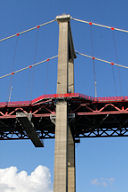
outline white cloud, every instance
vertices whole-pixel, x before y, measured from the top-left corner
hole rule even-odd
[[[51,185],[51,176],[48,168],[40,165],[29,175],[28,175],[26,171],[24,171],[18,172],[17,168],[15,167],[11,167],[4,169],[0,169],[0,192],[52,192]]]
[[[105,187],[111,185],[112,185],[112,183],[116,180],[112,177],[106,178],[102,177],[100,178],[96,178],[91,181],[91,184],[96,185],[97,185]]]

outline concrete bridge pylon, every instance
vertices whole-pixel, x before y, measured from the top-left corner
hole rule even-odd
[[[74,139],[71,128],[69,123],[68,110],[69,108],[68,101],[64,99],[62,99],[57,101],[56,108],[56,115],[55,136],[55,152],[54,173],[54,192],[74,192],[76,191],[75,180],[75,144]],[[59,25],[59,38],[58,59],[58,67],[57,88],[57,94],[74,93],[74,58],[76,58],[75,52],[74,49],[72,36],[70,24],[70,15],[60,15],[62,16],[57,16],[56,19]]]

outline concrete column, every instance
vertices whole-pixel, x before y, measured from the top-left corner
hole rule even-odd
[[[69,125],[68,134],[68,192],[75,192],[76,190],[76,179],[75,162],[75,145],[73,136],[72,135],[71,128]],[[68,88],[69,92],[74,93],[74,58],[70,58],[69,62],[68,71]]]
[[[61,100],[56,105],[56,117],[55,138],[55,154],[54,173],[54,192],[68,192],[68,142],[68,110],[67,101]],[[68,60],[69,56],[68,55],[69,52],[68,47],[69,49],[68,42],[68,29],[70,17],[69,15],[64,15],[56,17],[59,24],[59,40],[58,61],[58,68],[57,89],[57,94],[63,94],[68,92]]]
[[[68,133],[67,124],[67,102],[59,102],[56,106],[56,122],[55,139],[55,158],[54,175],[54,192],[68,192],[68,174],[67,157],[67,141]]]
[[[68,64],[69,62],[68,67],[68,90],[70,93],[74,93],[74,58],[69,59],[69,60]]]
[[[69,43],[68,40],[69,36],[68,31],[70,16],[68,15],[57,16],[57,20],[59,24],[59,41],[58,58],[58,70],[57,87],[57,93],[59,94],[63,94],[68,92],[68,63],[69,55],[68,57],[69,51],[68,52],[69,47]]]
[[[68,192],[75,192],[76,190],[76,179],[75,164],[75,145],[72,135],[70,126],[69,125],[68,136]]]
[[[57,102],[56,107],[56,119],[55,140],[55,156],[54,177],[54,192],[75,192],[76,187],[75,184],[75,145],[70,126],[68,120],[68,105],[67,101],[61,100]],[[64,94],[69,92],[74,93],[74,59],[75,55],[72,38],[70,24],[70,15],[63,15],[61,16],[57,16],[56,18],[59,24],[59,39],[58,60],[58,68],[57,89],[57,94]]]

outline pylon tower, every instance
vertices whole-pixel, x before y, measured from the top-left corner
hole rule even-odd
[[[64,99],[59,99],[56,105],[56,115],[55,136],[55,153],[54,174],[54,192],[75,192],[75,146],[74,139],[73,137],[71,128],[69,124],[69,119],[68,110],[69,108],[68,101]],[[60,15],[62,16],[57,16],[56,19],[59,25],[59,38],[58,59],[58,68],[57,89],[57,94],[74,93],[74,58],[76,57],[74,49],[71,30],[70,23],[70,15]]]

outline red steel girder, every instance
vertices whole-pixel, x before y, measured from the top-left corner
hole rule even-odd
[[[128,136],[128,129],[127,131],[128,123],[127,119],[128,107],[128,97],[111,97],[95,98],[77,93],[70,93],[66,94],[56,95],[58,94],[50,95],[44,95],[37,98],[31,101],[14,102],[4,103],[0,103],[0,140],[23,139],[29,139],[27,136],[25,131],[18,121],[16,117],[16,113],[19,112],[27,113],[31,113],[32,117],[32,122],[36,125],[37,133],[40,138],[46,139],[55,137],[55,126],[53,121],[51,121],[51,116],[55,117],[56,113],[55,114],[56,108],[56,103],[59,100],[67,100],[69,105],[68,109],[69,115],[71,118],[70,114],[74,114],[74,118],[69,120],[73,131],[74,137],[78,138],[85,137],[105,137]]]

